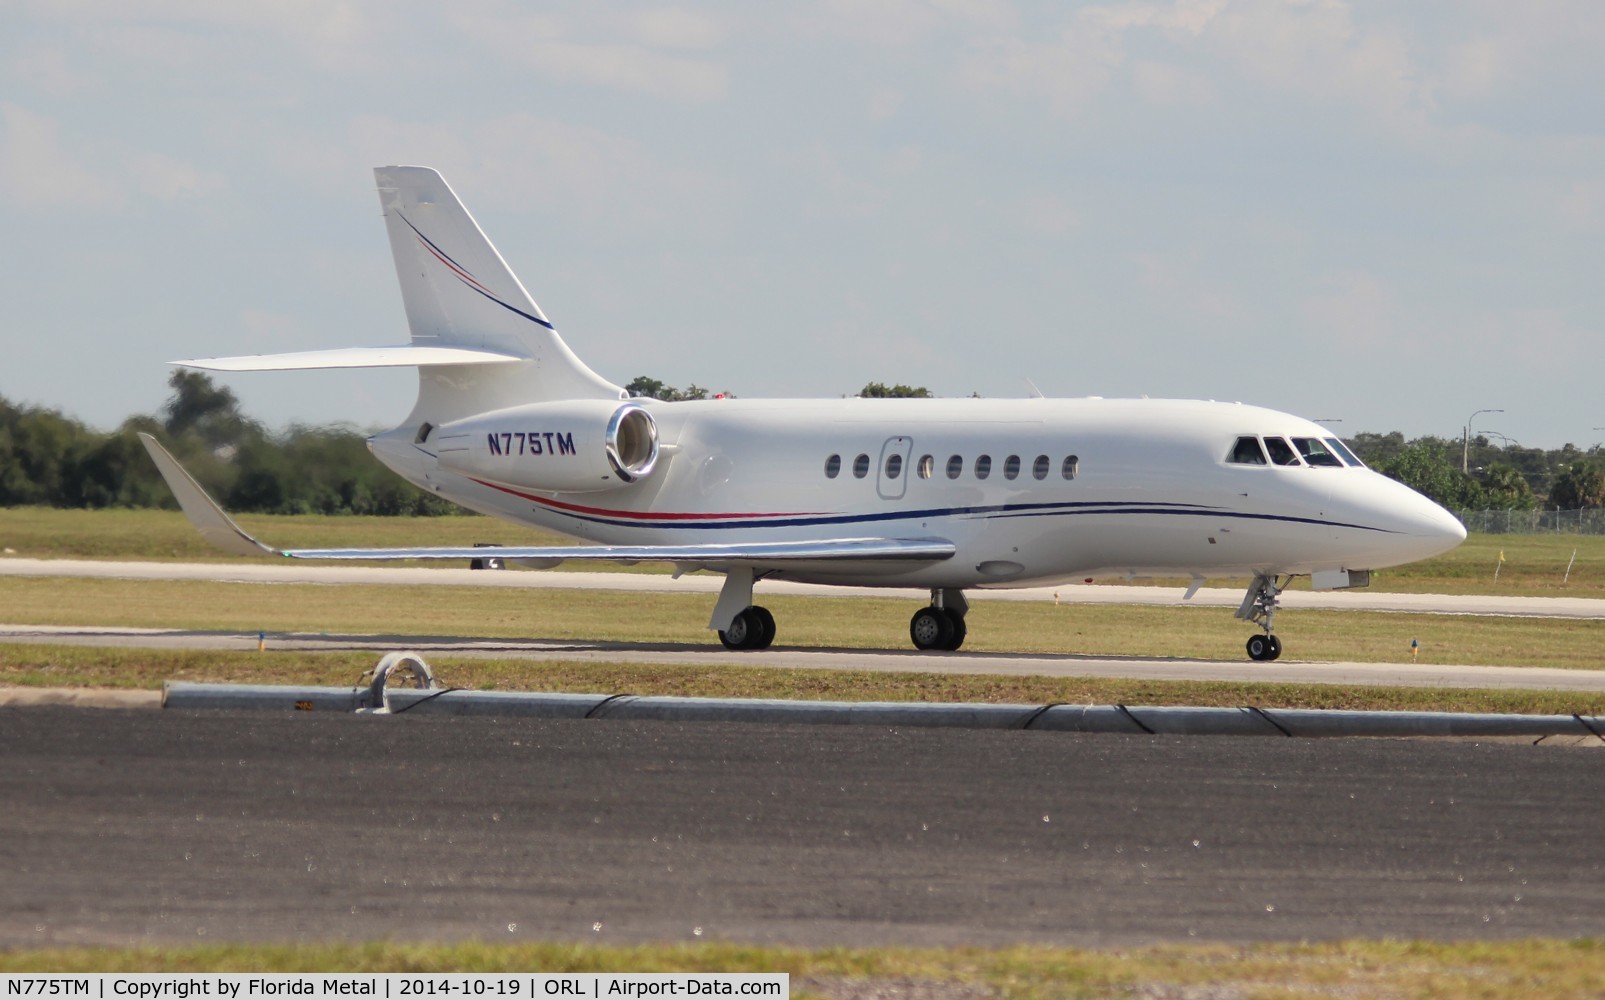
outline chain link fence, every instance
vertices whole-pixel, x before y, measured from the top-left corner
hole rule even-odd
[[[1470,533],[1499,534],[1523,534],[1558,533],[1600,535],[1605,534],[1605,508],[1586,508],[1573,510],[1548,509],[1528,510],[1460,510],[1454,512]]]

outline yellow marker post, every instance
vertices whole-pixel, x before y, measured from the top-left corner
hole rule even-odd
[[[265,652],[265,632],[258,631],[258,652]]]
[[[1419,648],[1418,639],[1412,638],[1411,647],[1412,661],[1415,662],[1417,660]]]

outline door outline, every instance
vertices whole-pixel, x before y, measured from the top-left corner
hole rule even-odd
[[[912,450],[912,438],[908,436],[898,436],[887,439],[883,446],[876,471],[877,494],[884,500],[900,500],[905,496],[908,478],[912,471],[909,465],[909,460]],[[887,477],[887,461],[893,454],[900,455],[898,474],[893,478]]]

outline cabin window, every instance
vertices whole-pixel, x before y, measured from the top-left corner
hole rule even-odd
[[[1073,480],[1078,477],[1079,469],[1079,458],[1075,455],[1069,455],[1063,460],[1061,473],[1064,480]]]
[[[991,470],[992,461],[989,455],[981,455],[975,460],[974,472],[977,479],[982,480],[988,478]]]
[[[885,477],[889,480],[894,480],[898,478],[900,474],[903,461],[901,454],[894,453],[887,457],[885,465]]]
[[[1326,448],[1318,438],[1294,438],[1293,441],[1299,452],[1307,464],[1313,467],[1342,467],[1342,461]]]
[[[917,465],[917,473],[920,479],[931,479],[934,471],[934,459],[932,455],[927,454],[920,458]]]
[[[1343,459],[1348,466],[1363,468],[1364,464],[1341,440],[1334,438],[1323,439],[1329,448]]]
[[[855,478],[863,479],[867,474],[870,466],[870,460],[868,454],[860,454],[854,459],[853,472]]]
[[[839,474],[841,468],[842,460],[840,454],[833,454],[828,457],[825,464],[824,471],[827,478],[832,479],[836,478]]]
[[[1237,439],[1228,458],[1230,464],[1267,465],[1265,454],[1257,438],[1252,436],[1244,436]]]
[[[1264,441],[1272,462],[1279,466],[1296,466],[1300,464],[1297,453],[1288,444],[1285,439],[1278,437],[1266,437]]]
[[[1017,478],[1019,474],[1021,465],[1021,460],[1019,456],[1015,455],[1011,455],[1006,458],[1004,465],[1004,475],[1007,480],[1013,480]]]
[[[1039,455],[1036,459],[1033,466],[1033,477],[1038,480],[1043,480],[1047,477],[1050,466],[1050,461],[1047,455]]]
[[[949,458],[946,468],[946,474],[949,479],[957,479],[961,475],[963,467],[963,460],[961,456],[954,455]]]

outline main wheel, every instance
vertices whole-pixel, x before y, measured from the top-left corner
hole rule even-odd
[[[943,610],[953,627],[952,636],[942,648],[949,651],[955,651],[961,647],[967,635],[967,628],[964,616],[949,608]]]
[[[953,648],[947,644],[952,643],[955,630],[953,621],[943,610],[932,607],[925,607],[914,613],[910,623],[910,633],[913,644],[917,649],[926,650],[937,649],[941,650]]]
[[[769,610],[760,606],[752,606],[744,612],[752,616],[760,627],[756,642],[748,648],[759,649],[766,649],[772,644],[777,631],[775,619]]]

